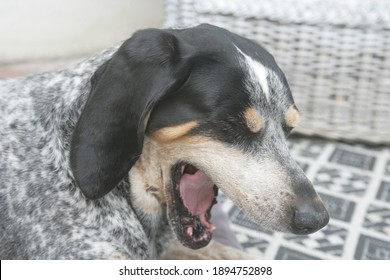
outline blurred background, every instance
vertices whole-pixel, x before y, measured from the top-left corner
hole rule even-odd
[[[289,141],[292,154],[314,184],[330,213],[331,221],[323,230],[308,236],[297,236],[273,232],[254,224],[227,198],[222,195],[220,202],[230,218],[232,227],[244,249],[256,257],[270,259],[390,259],[390,36],[390,0],[162,0],[67,0],[1,0],[0,5],[0,77],[12,77],[65,67],[130,36],[137,29],[152,27],[186,27],[205,22],[220,26],[256,41],[273,54],[280,67],[285,73],[302,116],[301,124]]]
[[[162,27],[164,18],[164,9],[163,0],[84,0],[80,1],[76,0],[63,1],[59,0],[0,0],[0,76],[13,76],[60,67],[79,60],[87,55],[106,48],[115,43],[130,37],[135,30],[150,27]]]

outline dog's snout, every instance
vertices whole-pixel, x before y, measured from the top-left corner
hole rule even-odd
[[[317,209],[314,207],[309,207],[306,205],[305,207],[301,207],[301,209],[297,209],[294,214],[293,225],[295,229],[297,234],[307,234],[312,233],[322,228],[329,223],[329,215],[327,211],[323,205]]]
[[[296,195],[296,199],[295,206],[293,209],[293,218],[291,222],[292,232],[296,234],[308,234],[313,233],[319,230],[328,224],[329,220],[329,216],[328,212],[323,203],[320,197],[315,190],[313,185],[308,178],[304,175],[303,171],[299,169],[296,173],[292,175],[292,186],[294,190]]]

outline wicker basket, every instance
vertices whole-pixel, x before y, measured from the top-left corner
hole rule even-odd
[[[269,0],[166,0],[166,27],[181,27],[192,26],[205,22],[220,26],[259,42],[271,52],[285,73],[302,116],[301,126],[296,130],[301,133],[339,139],[375,143],[390,144],[390,0],[285,0],[281,1]]]

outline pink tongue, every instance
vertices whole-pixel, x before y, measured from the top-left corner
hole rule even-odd
[[[213,188],[214,184],[206,174],[199,169],[195,174],[191,175],[192,174],[185,173],[182,177],[179,184],[180,189],[180,193],[185,207],[190,211],[193,216],[195,216],[206,213],[206,212],[211,206],[214,199],[214,192]]]

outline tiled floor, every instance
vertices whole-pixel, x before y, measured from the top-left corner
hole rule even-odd
[[[374,147],[341,143],[327,140],[300,137],[296,136],[289,140],[290,149],[293,155],[303,168],[308,176],[313,182],[330,213],[331,219],[329,225],[320,231],[308,236],[298,236],[273,232],[262,228],[249,221],[241,211],[234,206],[232,202],[225,197],[222,203],[224,210],[228,212],[232,222],[232,226],[242,246],[249,252],[259,258],[274,259],[390,259],[390,147]]]

